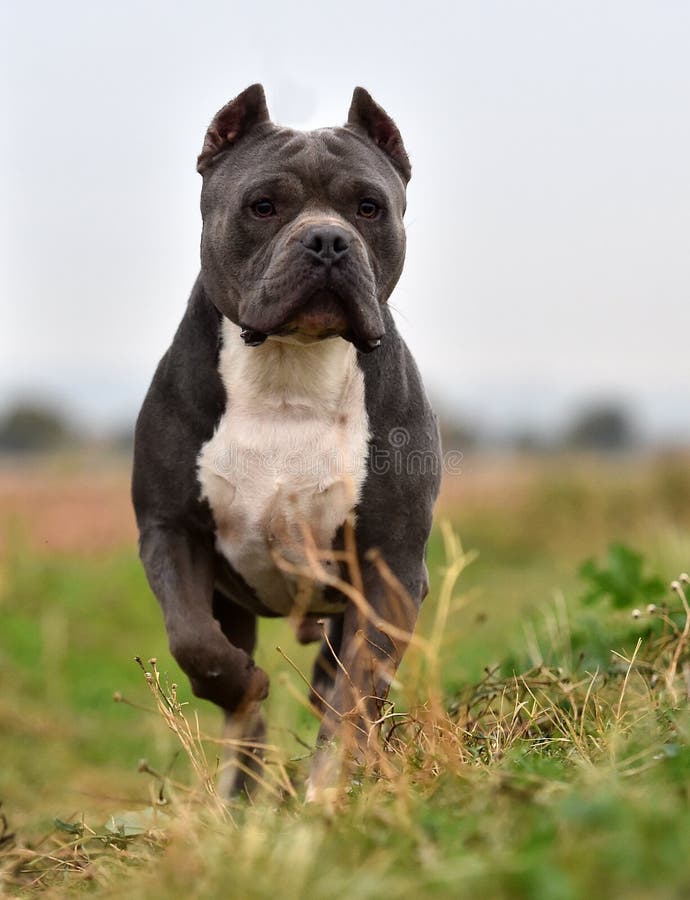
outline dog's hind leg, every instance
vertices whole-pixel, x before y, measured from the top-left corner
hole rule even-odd
[[[412,634],[424,590],[424,565],[420,562],[416,573],[406,572],[407,580],[398,579],[396,588],[392,589],[383,582],[376,568],[371,562],[362,561],[363,594],[369,605],[370,615],[365,617],[355,604],[348,607],[342,619],[341,634],[334,679],[323,710],[317,750],[313,759],[306,794],[307,801],[330,802],[337,791],[344,763],[357,765],[375,761],[377,754],[373,740],[376,727],[381,721],[382,708],[397,669]],[[331,675],[333,668],[323,669]]]
[[[229,797],[244,794],[250,796],[256,787],[257,777],[261,774],[263,754],[261,745],[265,743],[266,730],[263,716],[260,710],[260,699],[249,699],[232,710],[224,709],[225,721],[223,733],[224,752],[218,787],[222,796]],[[227,639],[252,657],[256,646],[257,620],[255,615],[236,604],[221,592],[215,589],[213,597],[213,613]]]
[[[317,642],[322,639],[323,629],[323,620],[314,618],[309,616],[303,616],[292,623],[297,641],[303,645]]]

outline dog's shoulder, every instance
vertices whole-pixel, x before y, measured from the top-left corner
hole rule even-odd
[[[185,312],[170,347],[161,359],[137,419],[135,434],[132,492],[135,509],[139,523],[148,518],[162,520],[190,516],[197,517],[206,528],[211,526],[210,516],[200,503],[196,472],[196,460],[201,446],[210,438],[225,407],[225,394],[218,370],[220,342],[220,315],[206,296],[199,278],[194,286]]]
[[[382,439],[392,428],[404,429],[409,433],[412,445],[419,448],[420,444],[438,450],[438,422],[429,400],[419,371],[411,352],[396,327],[390,310],[386,308],[384,312],[386,336],[378,350],[370,354],[358,354],[358,363],[363,373],[365,386],[367,409],[373,438]]]
[[[380,547],[396,572],[404,573],[411,566],[422,584],[425,569],[419,559],[407,552],[412,540],[423,546],[430,530],[434,504],[440,487],[442,460],[438,421],[427,395],[417,366],[407,345],[395,328],[390,312],[386,309],[386,337],[375,354],[359,355],[358,361],[364,376],[368,420],[371,434],[369,474],[365,482],[357,512],[358,539],[363,547]]]

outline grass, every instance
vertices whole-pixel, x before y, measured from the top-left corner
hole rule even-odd
[[[212,709],[194,699],[167,651],[158,612],[131,549],[90,558],[36,552],[17,534],[3,557],[0,609],[0,809],[7,821],[4,838],[0,824],[0,883],[12,895],[47,892],[56,897],[82,891],[104,896],[209,897],[365,897],[681,897],[690,892],[690,878],[683,864],[690,832],[690,651],[688,647],[687,584],[668,585],[690,562],[690,476],[686,459],[608,467],[586,461],[544,465],[518,487],[517,468],[508,473],[497,491],[459,499],[449,490],[442,510],[478,558],[469,565],[449,532],[435,531],[429,554],[433,585],[418,628],[422,641],[407,654],[381,736],[375,764],[348,784],[336,811],[303,805],[303,783],[317,726],[303,704],[304,687],[294,667],[307,674],[314,649],[297,646],[284,622],[263,622],[259,663],[271,673],[266,788],[253,804],[220,805],[211,788],[220,722]],[[645,551],[639,570],[624,550],[606,550],[614,540]],[[148,681],[132,658],[158,658]],[[594,562],[578,574],[586,556]]]

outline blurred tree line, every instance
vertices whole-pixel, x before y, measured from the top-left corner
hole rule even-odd
[[[640,435],[630,414],[622,405],[614,403],[588,405],[575,412],[564,428],[547,433],[524,428],[498,438],[488,435],[472,423],[447,414],[441,416],[441,429],[444,448],[467,452],[489,446],[542,453],[575,450],[616,453],[633,450],[640,443]],[[130,453],[133,441],[133,422],[124,428],[113,430],[95,439],[56,406],[43,402],[19,401],[0,415],[0,453],[17,455],[53,452],[95,443],[105,449],[119,453]]]
[[[609,453],[629,452],[640,445],[640,434],[630,413],[621,405],[614,403],[594,403],[575,410],[563,428],[544,431],[526,427],[518,428],[512,433],[493,438],[469,422],[461,422],[447,416],[441,416],[441,431],[444,448],[468,451],[488,445],[527,452],[548,453],[568,450]]]
[[[65,418],[57,409],[36,403],[28,402],[14,404],[0,419],[0,450],[7,453],[22,453],[46,451],[60,449],[72,443],[75,437],[72,428]]]
[[[133,425],[117,430],[113,430],[96,438],[76,423],[63,411],[54,405],[43,402],[30,400],[16,402],[0,416],[0,454],[11,455],[26,455],[55,452],[79,448],[85,445],[96,445],[103,449],[116,452],[130,453],[133,443]]]

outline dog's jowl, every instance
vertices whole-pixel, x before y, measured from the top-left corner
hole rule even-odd
[[[207,131],[197,168],[203,176],[201,272],[172,345],[160,363],[137,422],[133,487],[142,561],[163,612],[171,649],[199,697],[211,700],[226,712],[226,736],[260,744],[265,734],[259,705],[268,693],[268,676],[253,663],[257,615],[293,617],[300,639],[322,639],[313,672],[311,701],[322,718],[310,776],[308,796],[317,799],[333,786],[341,759],[362,761],[383,702],[428,587],[424,557],[440,475],[438,430],[415,365],[386,305],[400,275],[405,255],[404,210],[410,164],[397,126],[361,87],[355,90],[346,126],[304,133],[271,123],[262,88],[255,84],[221,109]],[[222,788],[230,794],[252,787],[247,771],[261,765],[257,754],[227,759]]]

